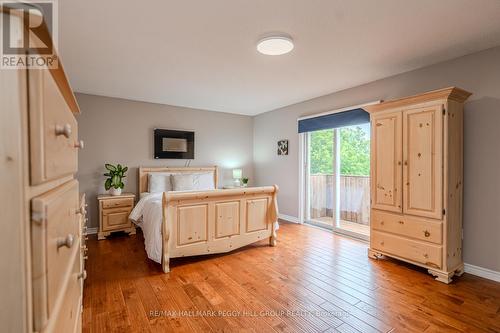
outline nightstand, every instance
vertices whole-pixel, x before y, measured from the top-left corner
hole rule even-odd
[[[135,195],[131,193],[124,193],[118,196],[113,196],[105,194],[103,195],[98,195],[99,215],[99,225],[98,240],[104,239],[113,232],[120,231],[124,231],[130,234],[135,234],[136,232],[135,227],[128,217],[134,206]]]

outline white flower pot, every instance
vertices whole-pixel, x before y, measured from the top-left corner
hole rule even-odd
[[[110,195],[114,196],[118,196],[121,195],[122,191],[122,189],[121,188],[115,189],[114,187],[110,187],[112,188],[109,191]]]

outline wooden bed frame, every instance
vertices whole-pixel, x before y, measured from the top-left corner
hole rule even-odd
[[[255,242],[268,238],[270,247],[276,245],[278,222],[278,211],[277,200],[278,186],[272,186],[210,190],[206,191],[164,192],[162,203],[163,220],[162,225],[162,268],[165,273],[169,272],[169,264],[170,258],[228,252]],[[157,172],[188,173],[214,172],[214,182],[216,189],[218,184],[218,172],[217,167],[154,167],[150,168],[139,168],[139,189],[140,193],[148,191],[148,173]]]

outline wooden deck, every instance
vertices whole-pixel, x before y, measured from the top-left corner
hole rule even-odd
[[[339,220],[339,228],[358,234],[360,234],[369,237],[370,233],[370,226],[354,222],[342,220]],[[334,224],[334,219],[331,217],[319,217],[313,219],[328,226],[333,226]]]
[[[365,244],[330,232],[302,225],[283,223],[278,233],[278,246],[267,247],[267,240],[227,254],[171,260],[171,273],[163,274],[160,266],[147,259],[141,232],[133,236],[117,236],[101,241],[89,240],[88,276],[84,291],[83,332],[206,332],[215,331],[238,332],[487,332],[500,332],[500,284],[466,274],[449,285],[436,282],[424,270],[392,260],[372,260],[367,257]]]

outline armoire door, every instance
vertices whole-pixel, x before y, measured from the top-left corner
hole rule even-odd
[[[443,114],[443,104],[422,107],[403,111],[403,155],[404,161],[403,176],[404,192],[403,190],[404,213],[414,215],[441,219],[443,206],[443,177]]]
[[[372,176],[371,180],[372,192],[372,208],[385,210],[387,211],[402,212],[402,112],[394,112],[394,113],[375,115],[372,116],[372,151],[371,155],[372,163]]]

